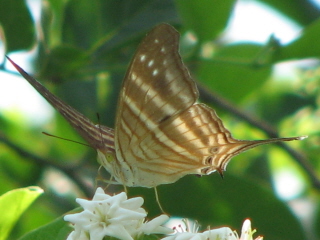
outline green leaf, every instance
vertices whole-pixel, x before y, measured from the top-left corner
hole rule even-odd
[[[60,217],[52,222],[37,229],[31,232],[30,232],[19,239],[20,240],[45,240],[43,239],[50,240],[65,240],[72,229],[68,225],[63,219],[63,217]]]
[[[58,81],[66,80],[70,78],[77,78],[76,74],[78,70],[82,70],[88,61],[88,57],[85,52],[78,48],[66,45],[61,45],[51,50],[50,55],[48,55],[46,61],[42,63],[41,70],[43,75],[48,76],[46,77],[52,80]]]
[[[0,240],[6,239],[11,230],[14,226],[17,221],[24,212],[35,200],[43,191],[40,187],[28,187],[27,188],[23,188],[10,191],[4,194],[0,198],[0,207],[1,211],[0,226]]]
[[[309,24],[310,22],[319,17],[319,11],[316,2],[312,1],[303,1],[281,0],[283,1],[275,0],[257,0],[266,4],[267,4],[272,8],[274,8],[279,11],[279,13],[291,18],[293,20],[303,25]]]
[[[76,44],[76,46],[83,48],[89,48],[101,35],[105,30],[106,32],[105,26],[103,23],[101,4],[100,1],[74,0],[70,0],[67,5],[64,13],[65,15],[63,27],[63,34],[64,42],[71,44]],[[87,19],[84,22],[83,19]]]
[[[197,35],[201,41],[208,41],[213,39],[223,31],[227,24],[235,3],[235,0],[222,0],[214,1],[210,0],[192,1],[176,0],[175,2],[179,13],[181,16],[185,25],[188,29],[192,29]]]
[[[22,0],[14,0],[16,1],[8,0],[0,0],[0,23],[2,26],[4,31],[7,51],[8,52],[31,48],[35,41],[35,37],[34,24],[31,17],[30,13],[26,5],[26,1]]]
[[[227,46],[219,50],[212,60],[205,61],[200,64],[197,74],[197,79],[203,83],[206,86],[216,92],[229,99],[234,100],[234,102],[238,101],[261,86],[268,78],[271,72],[271,66],[261,67],[254,67],[256,58],[264,47],[253,44],[239,44]]]
[[[66,6],[63,28],[63,38],[65,42],[87,49],[98,43],[101,44],[107,40],[115,33],[120,34],[119,39],[113,40],[116,45],[123,42],[121,35],[135,35],[139,32],[145,34],[145,31],[150,29],[161,22],[167,22],[172,20],[176,15],[173,4],[171,0],[153,1],[144,0],[128,1],[111,0],[107,1],[101,0],[92,1],[82,0],[70,0]],[[159,14],[155,18],[155,10]]]
[[[281,51],[277,59],[282,61],[285,60],[304,58],[320,57],[320,45],[318,44],[317,44],[320,34],[320,18],[305,28],[304,29],[300,37],[299,36],[296,40],[289,44],[281,48],[280,51]]]

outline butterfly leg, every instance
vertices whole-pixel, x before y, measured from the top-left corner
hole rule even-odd
[[[156,201],[160,209],[163,214],[166,214],[162,207],[161,203],[160,202],[158,192],[156,187],[154,187]]]

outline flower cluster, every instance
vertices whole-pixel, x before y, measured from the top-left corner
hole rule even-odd
[[[224,227],[216,229],[212,229],[202,232],[198,232],[198,226],[191,228],[190,228],[186,223],[187,227],[186,231],[181,232],[177,232],[176,234],[163,238],[162,240],[253,240],[253,234],[256,232],[251,230],[251,223],[249,219],[246,219],[242,227],[241,235],[239,239],[237,233],[233,231],[229,228],[228,227]],[[254,240],[261,240],[264,238],[260,237],[259,237]]]
[[[114,237],[121,240],[132,240],[142,235],[159,234],[171,234],[173,230],[162,225],[170,218],[166,215],[161,215],[148,222],[144,220],[147,215],[146,211],[141,207],[143,203],[143,199],[139,197],[128,199],[126,194],[123,192],[119,194],[112,196],[105,194],[102,188],[98,188],[92,200],[76,199],[77,202],[85,209],[79,213],[64,216],[65,221],[73,222],[74,231],[71,232],[66,240],[102,240],[105,236]],[[252,236],[255,231],[251,231],[251,224],[250,220],[245,220],[240,237],[228,227],[213,229],[198,233],[198,226],[191,228],[187,226],[186,231],[177,231],[173,234],[162,238],[164,240],[253,240]],[[262,240],[262,237],[259,237],[254,240]]]
[[[236,240],[238,239],[235,234],[231,229],[227,227],[223,227],[223,228],[208,230],[200,233],[196,232],[179,232],[171,236],[169,236],[162,239],[164,240],[223,240]]]
[[[85,209],[79,213],[67,215],[64,217],[64,221],[68,221],[74,224],[74,231],[68,236],[67,240],[102,240],[105,236],[109,236],[124,240],[133,240],[133,237],[136,237],[142,234],[165,234],[172,233],[172,229],[162,226],[169,218],[168,216],[164,215],[159,216],[148,222],[145,221],[146,211],[141,207],[143,203],[143,199],[139,197],[127,199],[127,195],[123,192],[117,195],[113,196],[105,194],[102,188],[98,188],[92,200],[76,199],[77,202]]]

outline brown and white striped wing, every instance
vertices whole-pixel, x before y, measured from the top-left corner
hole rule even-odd
[[[188,174],[208,174],[213,171],[222,169],[230,158],[236,153],[239,146],[238,141],[233,139],[229,131],[225,129],[221,121],[216,114],[214,110],[203,104],[196,104],[160,124],[152,133],[145,135],[134,152],[134,166],[138,166],[136,171],[139,178],[140,183],[150,184],[155,186],[161,183],[171,183]]]
[[[172,27],[166,24],[162,24],[155,28],[148,34],[139,47],[134,57],[124,80],[123,87],[120,97],[118,108],[115,131],[115,149],[118,162],[122,169],[122,181],[130,186],[139,186],[152,187],[162,184],[174,182],[187,174],[208,174],[216,170],[222,173],[231,157],[255,146],[271,142],[296,140],[300,138],[290,138],[248,141],[237,140],[231,137],[231,133],[226,129],[214,110],[203,104],[196,104],[198,97],[198,90],[187,69],[182,62],[178,51],[179,35]]]
[[[258,140],[252,141],[234,139],[229,131],[224,126],[221,120],[213,109],[204,104],[194,104],[190,108],[160,124],[154,131],[141,141],[138,150],[141,158],[137,158],[136,164],[139,166],[140,170],[154,175],[161,174],[163,178],[170,181],[174,181],[188,174],[194,174],[207,175],[214,171],[223,172],[232,157],[255,146],[267,143],[279,141],[279,139]],[[292,140],[295,138],[283,139],[281,141]],[[146,161],[140,161],[143,159],[149,159]]]
[[[283,141],[299,140],[304,138],[299,137],[285,138],[278,138],[263,140],[257,140],[251,141],[234,139],[229,131],[224,126],[221,120],[217,115],[214,110],[204,104],[194,104],[190,108],[186,109],[178,115],[173,116],[160,123],[157,127],[137,141],[138,145],[124,153],[125,161],[129,164],[134,175],[133,184],[137,186],[153,187],[162,184],[171,183],[176,181],[187,174],[192,174],[207,175],[217,170],[222,176],[222,174],[231,158],[247,150],[260,145],[274,142]]]
[[[105,126],[97,126],[81,113],[69,105],[65,103],[47,89],[39,82],[27,73],[19,66],[8,57],[7,58],[13,65],[17,70],[37,91],[57,110],[61,113],[61,114],[69,123],[93,148],[102,152],[105,154],[109,153],[114,155],[114,130]]]
[[[191,78],[187,69],[183,64],[178,52],[179,36],[175,29],[166,24],[162,24],[152,30],[141,43],[132,61],[124,80],[122,91],[119,99],[115,131],[115,143],[117,151],[117,158],[125,161],[132,165],[131,162],[135,161],[136,156],[135,152],[144,138],[149,135],[163,122],[175,115],[177,115],[194,104],[198,98],[198,91],[194,82]]]

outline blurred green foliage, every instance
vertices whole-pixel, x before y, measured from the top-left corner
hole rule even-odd
[[[320,169],[319,158],[320,128],[319,93],[320,73],[318,65],[311,64],[297,70],[295,79],[286,78],[278,79],[272,74],[275,64],[292,60],[300,60],[319,57],[318,36],[320,36],[319,10],[308,1],[291,1],[261,0],[304,28],[301,35],[291,43],[283,46],[273,39],[263,44],[249,42],[227,43],[221,38],[231,17],[236,0],[203,0],[199,1],[167,0],[55,0],[41,1],[41,16],[39,22],[35,23],[24,0],[0,0],[0,21],[6,45],[6,54],[21,50],[36,52],[33,63],[34,69],[33,75],[59,97],[94,121],[112,127],[114,123],[117,98],[125,72],[139,42],[150,29],[163,21],[176,27],[184,40],[190,31],[198,38],[196,44],[190,47],[182,44],[182,57],[193,75],[205,89],[217,92],[244,112],[271,123],[280,136],[311,135],[307,140],[289,143],[291,148],[303,154],[314,174],[319,176]],[[162,204],[167,213],[173,216],[196,219],[205,227],[230,226],[239,232],[243,219],[250,218],[255,229],[267,239],[279,240],[286,239],[295,240],[320,238],[319,181],[317,187],[310,176],[286,150],[275,145],[256,149],[236,157],[230,164],[223,180],[216,174],[201,178],[188,176],[173,184],[160,186],[158,190]],[[51,121],[42,126],[29,126],[24,123],[24,117],[19,114],[4,115],[0,114],[0,194],[12,189],[33,185],[40,185],[46,191],[26,212],[16,226],[9,239],[16,239],[31,230],[50,222],[75,207],[75,197],[92,197],[96,178],[105,171],[99,171],[94,150],[77,144],[59,140],[42,135],[41,131],[77,141],[82,141],[61,116],[57,114]],[[226,109],[217,104],[219,108],[206,98],[206,102],[216,109],[230,131],[239,139],[268,138],[267,133]],[[303,190],[297,198],[286,201],[279,199],[275,190],[275,172],[294,169],[303,185]],[[160,213],[155,200],[153,189],[129,188],[129,196],[144,195],[145,205],[152,217]],[[310,214],[303,219],[294,213],[292,206],[296,206],[303,201],[311,208]],[[64,224],[59,219],[42,229],[53,233]],[[123,190],[118,186],[110,186],[107,192],[115,192]],[[214,53],[204,57],[204,47],[208,47]],[[58,233],[54,239],[64,239]],[[286,166],[277,163],[281,162],[288,162]],[[96,113],[100,116],[98,121]]]

